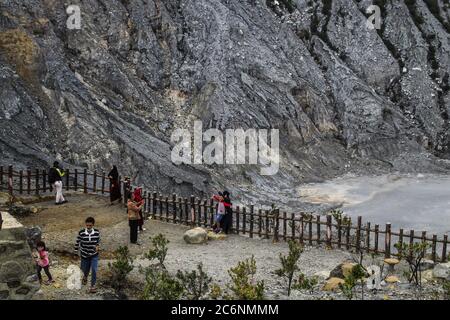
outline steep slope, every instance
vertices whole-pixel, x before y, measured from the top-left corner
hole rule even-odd
[[[325,179],[345,172],[370,173],[393,171],[448,171],[449,141],[449,2],[444,0],[422,1],[374,1],[382,10],[382,30],[371,30],[366,27],[366,9],[373,1],[339,0],[334,1],[210,0],[112,0],[71,1],[81,7],[81,30],[69,30],[66,26],[67,17],[64,2],[53,0],[0,0],[0,137],[1,163],[25,166],[44,166],[57,157],[68,166],[103,168],[116,163],[121,171],[136,177],[136,182],[167,191],[202,194],[214,188],[226,187],[238,194],[246,193],[269,201],[298,183]],[[192,128],[194,119],[202,120],[205,128],[280,128],[281,170],[276,176],[260,176],[258,166],[176,165],[170,161],[171,133],[177,128]]]

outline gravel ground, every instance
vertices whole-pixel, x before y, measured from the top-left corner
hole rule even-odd
[[[256,280],[265,280],[267,297],[274,299],[288,299],[285,293],[285,283],[272,272],[280,267],[279,254],[288,253],[288,247],[286,242],[273,243],[269,240],[256,238],[252,239],[242,235],[229,235],[225,240],[216,240],[200,245],[186,244],[183,239],[183,234],[190,227],[153,220],[147,220],[145,226],[147,230],[138,236],[142,246],[132,245],[128,242],[129,231],[124,208],[120,205],[110,206],[106,197],[73,194],[66,205],[56,207],[50,202],[44,202],[32,205],[39,209],[37,214],[20,219],[25,226],[39,225],[43,230],[43,237],[51,251],[51,259],[58,261],[51,268],[57,281],[55,285],[43,287],[41,293],[36,295],[36,299],[114,299],[114,292],[104,282],[107,277],[107,265],[111,260],[113,251],[119,246],[128,245],[136,266],[146,266],[150,262],[142,257],[151,246],[150,237],[161,233],[170,241],[166,264],[169,272],[175,272],[179,269],[188,271],[195,269],[198,263],[203,263],[204,269],[223,289],[229,280],[228,270],[240,261],[255,256],[257,268]],[[67,266],[80,263],[70,256],[77,231],[83,224],[84,218],[89,215],[94,216],[97,221],[96,226],[101,230],[102,238],[99,271],[99,292],[95,294],[87,294],[85,289],[73,291],[66,288]],[[309,276],[319,273],[329,272],[342,262],[352,259],[351,253],[339,250],[329,250],[319,247],[306,247],[298,263],[302,272]],[[415,293],[407,284],[403,283],[392,287],[387,287],[375,294],[371,294],[366,298],[375,299],[416,299]],[[342,293],[327,293],[320,290],[324,281],[323,277],[313,293],[294,291],[289,299],[343,299]],[[143,277],[135,267],[130,276],[134,288],[142,287]],[[431,283],[425,286],[425,297],[433,298],[436,287]],[[136,297],[131,289],[128,297],[132,299]],[[401,268],[397,273],[401,274]]]

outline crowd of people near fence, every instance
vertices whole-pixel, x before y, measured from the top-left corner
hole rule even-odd
[[[142,192],[142,188],[138,187],[133,190],[130,177],[124,177],[123,189],[124,195],[122,196],[120,176],[116,165],[114,165],[107,176],[110,181],[110,205],[121,204],[124,196],[126,200],[126,211],[130,233],[129,238],[130,244],[139,245],[138,234],[146,231],[144,224],[145,219],[143,209],[145,202]],[[74,254],[76,258],[81,257],[80,267],[82,274],[82,284],[87,285],[89,275],[91,275],[89,292],[94,293],[97,291],[96,286],[98,262],[100,246],[100,231],[94,227],[96,221],[92,216],[85,219],[85,226],[77,233],[74,249]],[[212,231],[218,234],[223,233],[227,234],[231,231],[232,225],[232,205],[230,192],[226,190],[213,195],[212,198],[216,203],[216,209],[212,227]],[[41,241],[37,243],[35,255],[37,274],[40,283],[48,285],[54,282],[50,270],[50,265],[48,251],[44,242]],[[66,175],[64,170],[56,160],[48,172],[48,183],[53,186],[55,193],[55,205],[61,205],[67,202],[63,194],[63,177]],[[192,207],[191,216],[192,221],[196,221],[195,211]],[[44,282],[41,274],[43,269],[48,279]]]

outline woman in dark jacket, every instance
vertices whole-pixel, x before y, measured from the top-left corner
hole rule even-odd
[[[112,169],[108,175],[108,179],[109,178],[111,183],[110,194],[110,201],[112,205],[114,201],[115,201],[119,199],[119,203],[121,202],[122,198],[120,187],[119,174],[116,166],[114,165]]]
[[[221,228],[224,233],[227,234],[231,231],[232,225],[232,205],[230,197],[230,193],[228,191],[224,191],[223,194],[225,209],[225,214],[221,222]]]

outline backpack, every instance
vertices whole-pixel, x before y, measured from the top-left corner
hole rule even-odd
[[[50,168],[49,172],[48,173],[48,182],[50,185],[54,184],[56,180],[55,177],[56,170],[54,168]]]
[[[224,215],[225,213],[225,207],[224,202],[219,202],[218,205],[217,209],[217,213],[220,215]]]

